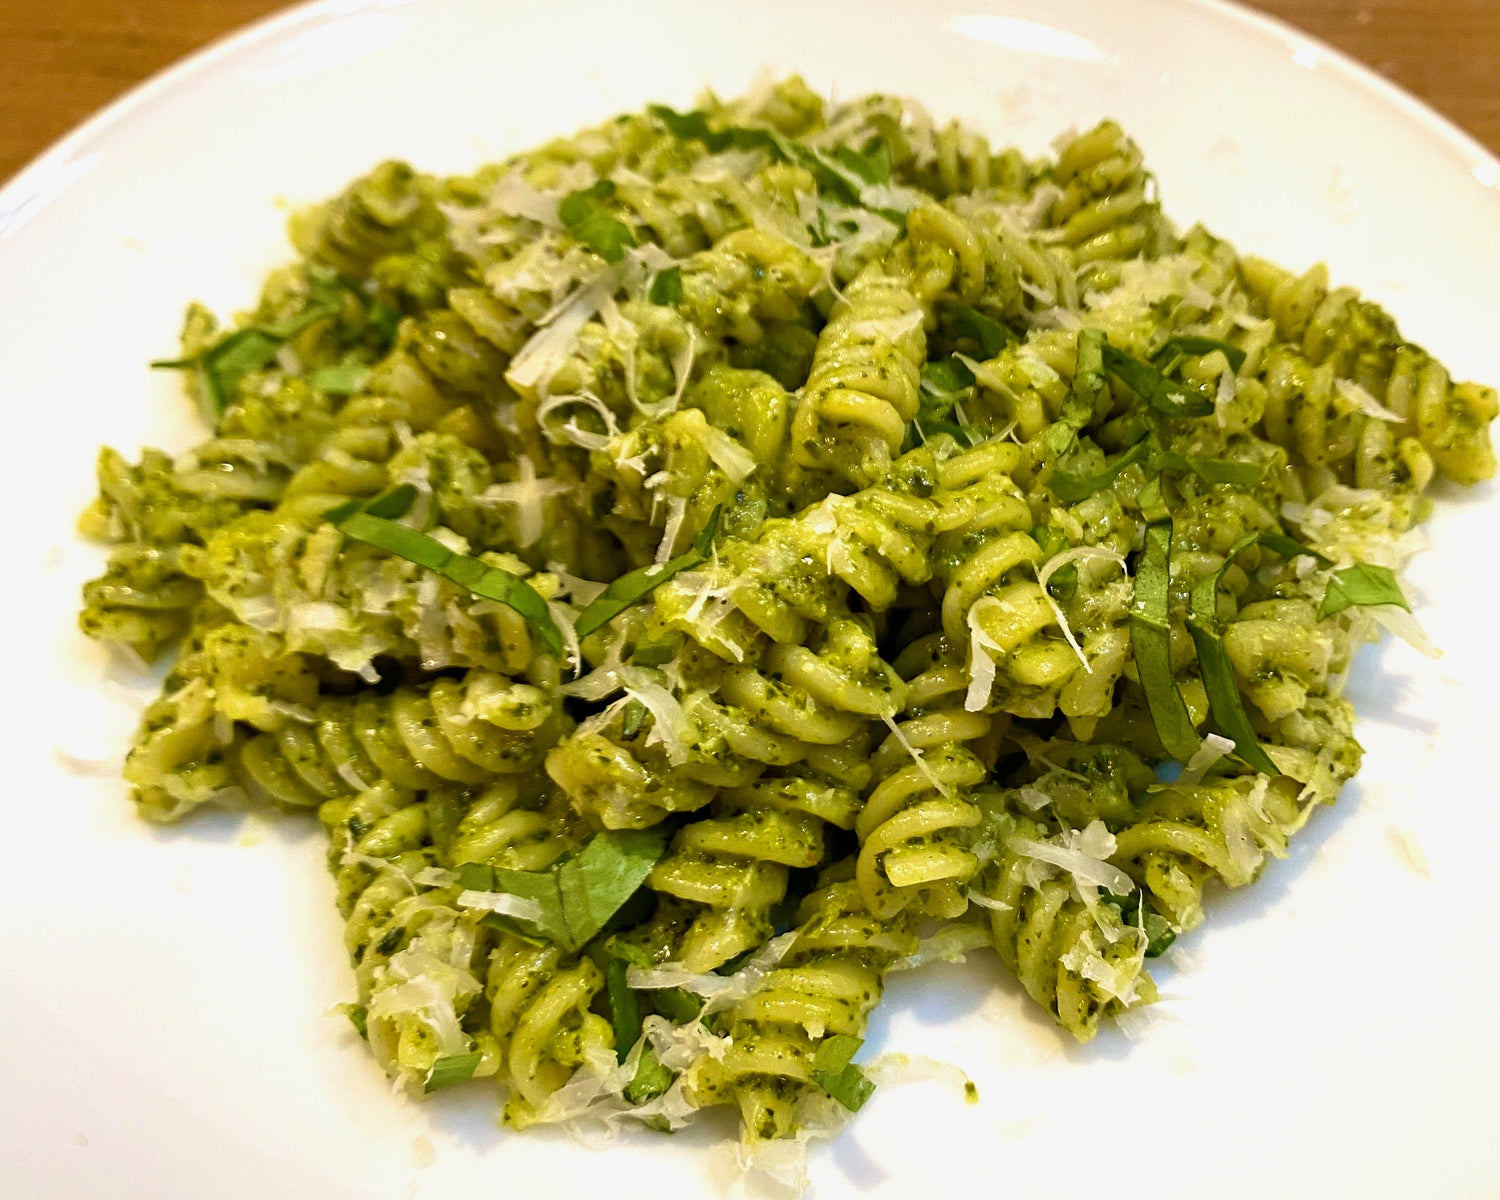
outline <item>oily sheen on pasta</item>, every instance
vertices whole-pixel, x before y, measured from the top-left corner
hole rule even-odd
[[[1468,485],[1493,475],[1494,390],[1453,379],[1380,309],[1314,267],[1299,276],[1166,218],[1137,146],[1109,120],[1034,161],[887,95],[830,104],[794,79],[684,113],[656,106],[454,179],[387,162],[291,223],[299,258],[267,279],[257,307],[226,327],[193,306],[175,361],[213,434],[187,454],[102,452],[85,532],[110,545],[106,570],[84,589],[83,630],[170,668],[124,767],[143,817],[177,821],[204,805],[315,814],[324,828],[357,994],[347,1010],[381,1067],[415,1093],[483,1078],[500,1084],[508,1124],[631,1121],[667,1131],[720,1103],[742,1114],[744,1143],[764,1165],[864,1102],[872,1082],[853,1057],[889,970],[986,943],[1029,995],[1077,1039],[1155,996],[1150,962],[1211,911],[1213,888],[1248,886],[1361,763],[1342,683],[1355,650],[1385,627],[1423,645],[1398,581],[1438,478]]]

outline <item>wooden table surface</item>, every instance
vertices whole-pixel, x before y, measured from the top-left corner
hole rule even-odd
[[[0,182],[62,134],[129,87],[204,44],[287,5],[287,0],[4,0],[0,5]],[[1255,0],[1252,6],[1294,24],[1367,63],[1453,120],[1500,154],[1500,0]]]

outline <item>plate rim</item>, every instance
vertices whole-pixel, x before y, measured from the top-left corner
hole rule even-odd
[[[108,137],[140,109],[224,61],[293,30],[307,29],[373,11],[403,8],[426,0],[305,0],[225,34],[144,79],[88,117],[43,150],[0,187],[0,249],[39,212],[56,202],[87,173],[65,181],[49,193],[43,182],[60,174],[94,144]],[[1276,44],[1293,56],[1305,50],[1317,56],[1316,67],[1327,69],[1371,98],[1390,107],[1450,149],[1466,157],[1477,185],[1500,195],[1500,156],[1433,106],[1333,45],[1278,18],[1229,0],[1154,0],[1214,16]],[[1480,178],[1481,169],[1494,180]],[[1152,0],[1135,0],[1144,6]]]

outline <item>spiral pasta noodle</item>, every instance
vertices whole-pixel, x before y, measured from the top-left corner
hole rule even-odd
[[[826,883],[802,902],[793,946],[753,993],[725,1015],[729,1045],[721,1059],[704,1059],[691,1070],[690,1086],[699,1104],[737,1103],[747,1135],[756,1139],[782,1138],[795,1132],[798,1100],[818,1088],[812,1073],[818,1042],[832,1034],[859,1035],[882,990],[884,973],[896,958],[914,948],[910,917],[884,921],[865,910],[856,885],[840,879],[836,869]]]

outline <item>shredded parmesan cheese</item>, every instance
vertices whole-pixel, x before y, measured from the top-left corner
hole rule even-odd
[[[966,619],[970,634],[970,683],[966,693],[964,705],[966,711],[975,712],[981,711],[989,701],[998,667],[990,652],[1001,652],[1003,648],[981,628],[979,618],[991,608],[1003,608],[997,598],[983,597],[972,605]]]
[[[565,302],[544,317],[540,327],[515,355],[506,372],[506,381],[521,392],[545,392],[545,384],[565,361],[584,326],[621,285],[621,275],[617,267],[605,267],[575,290]]]
[[[679,701],[644,668],[624,665],[617,672],[627,695],[639,701],[653,716],[652,730],[647,738],[647,745],[661,743],[672,766],[677,766],[687,761],[695,732]]]
[[[674,549],[686,515],[687,499],[677,496],[667,496],[666,501],[668,512],[668,518],[655,557],[656,564],[664,564],[673,557]]]
[[[530,547],[539,540],[545,528],[545,501],[569,491],[568,486],[559,480],[538,478],[530,456],[522,455],[517,458],[518,478],[513,482],[494,484],[484,492],[481,499],[487,502],[509,503],[515,505],[517,520],[517,543],[520,548]]]
[[[1125,559],[1116,552],[1105,547],[1089,546],[1079,546],[1061,552],[1050,558],[1037,572],[1038,583],[1064,637],[1087,673],[1092,675],[1092,667],[1072,630],[1062,609],[1047,590],[1047,583],[1055,572],[1070,563],[1098,560],[1110,561],[1125,569]]]
[[[723,431],[710,426],[704,433],[704,446],[712,459],[733,483],[738,484],[757,469],[757,463],[753,455],[738,442]]]
[[[1386,408],[1364,388],[1350,380],[1338,378],[1335,382],[1335,388],[1339,395],[1355,409],[1371,418],[1393,423],[1404,423],[1406,418]]]
[[[1195,785],[1200,782],[1207,770],[1224,757],[1234,751],[1236,745],[1234,741],[1216,734],[1210,733],[1204,737],[1199,749],[1193,754],[1179,778],[1179,782],[1186,785]]]
[[[1100,820],[1095,819],[1083,830],[1067,830],[1054,840],[1042,840],[1013,836],[1006,843],[1012,850],[1036,861],[1054,866],[1070,874],[1086,903],[1097,898],[1096,888],[1104,888],[1116,894],[1125,895],[1135,890],[1135,884],[1125,872],[1105,861],[1115,850],[1115,840]]]
[[[457,902],[460,907],[478,909],[533,922],[540,921],[543,915],[542,907],[536,900],[505,892],[482,891],[465,889],[458,895]]]

